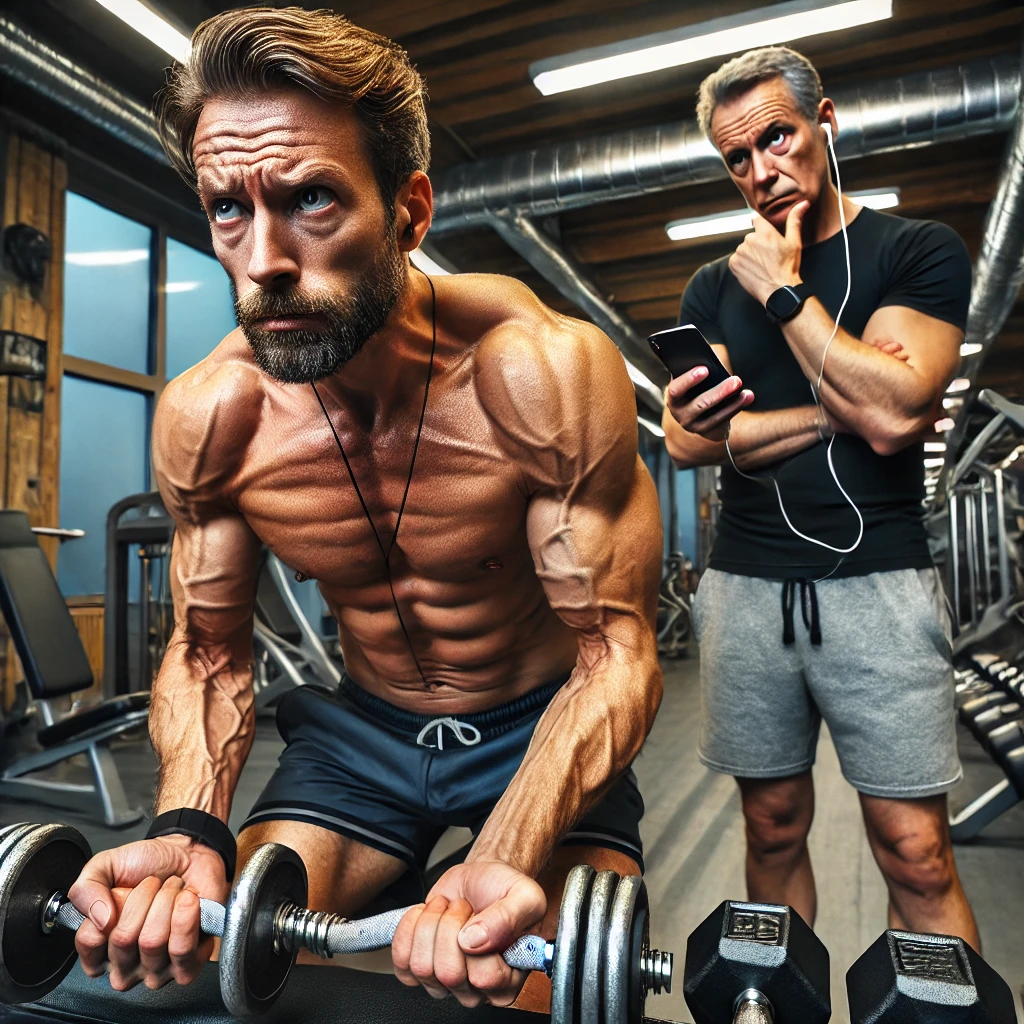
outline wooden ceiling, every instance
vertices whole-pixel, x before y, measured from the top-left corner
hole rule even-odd
[[[333,6],[357,23],[398,40],[409,52],[429,86],[435,169],[570,138],[691,117],[698,83],[721,62],[719,58],[589,89],[544,98],[527,74],[531,61],[750,9],[752,0],[670,0],[380,0],[355,0]],[[567,213],[544,224],[584,266],[606,296],[645,334],[673,324],[686,280],[698,266],[735,248],[736,235],[707,242],[671,243],[663,228],[669,220],[738,207],[739,196],[727,181],[596,206]],[[1021,50],[1024,6],[1019,0],[895,0],[892,20],[793,42],[818,66],[827,92],[862,82]],[[944,221],[956,229],[976,256],[987,207],[996,188],[1004,137],[983,137],[852,161],[844,166],[844,185],[851,190],[896,185],[901,189],[900,214]],[[4,6],[36,34],[145,104],[159,86],[167,57],[91,0],[5,0]],[[577,312],[488,228],[434,239],[438,249],[457,267],[511,274],[523,279],[556,309]],[[1019,398],[1024,397],[1024,305],[1018,304],[983,370],[984,383]],[[204,17],[236,5],[222,0],[158,0],[155,5],[188,31]]]

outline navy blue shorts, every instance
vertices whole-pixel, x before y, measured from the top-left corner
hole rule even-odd
[[[268,821],[295,820],[326,828],[405,861],[421,878],[432,849],[448,826],[462,826],[478,833],[522,761],[540,716],[568,676],[541,686],[519,698],[480,713],[437,718],[407,712],[371,695],[345,676],[336,692],[314,685],[298,687],[284,697],[277,709],[277,726],[286,745],[276,770],[241,828]],[[629,769],[590,812],[562,840],[563,844],[594,845],[619,850],[643,866],[639,824],[644,808],[633,771]]]

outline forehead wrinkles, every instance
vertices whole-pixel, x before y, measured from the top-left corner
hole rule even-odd
[[[194,145],[194,160],[197,171],[202,179],[199,188],[215,183],[223,186],[227,182],[286,174],[314,155],[311,151],[314,143],[294,130],[277,128],[247,135],[210,131]]]
[[[752,148],[765,129],[775,121],[780,120],[789,121],[793,119],[793,110],[774,96],[747,109],[716,126],[714,132],[719,150],[724,154],[735,148]]]

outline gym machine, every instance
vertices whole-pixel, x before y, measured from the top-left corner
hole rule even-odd
[[[982,389],[977,400],[995,414],[974,439],[950,471],[945,487],[948,516],[947,578],[954,624],[958,632],[953,645],[953,656],[957,657],[1001,629],[1024,609],[1016,566],[1018,559],[1011,557],[1008,518],[1020,505],[1007,490],[1016,490],[1002,466],[991,461],[990,448],[1011,431],[1024,436],[1024,406],[1011,402],[989,389]]]

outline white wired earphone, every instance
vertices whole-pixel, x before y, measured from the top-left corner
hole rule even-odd
[[[847,278],[846,292],[835,319],[833,330],[824,348],[816,385],[809,382],[815,404],[820,415],[825,419],[825,414],[820,401],[820,389],[822,384],[825,361],[830,346],[839,328],[841,317],[850,296],[852,279],[849,242],[842,197],[840,174],[834,148],[831,125],[823,122],[820,127],[825,131],[835,173],[841,227],[844,241]],[[845,557],[859,546],[864,533],[864,521],[861,512],[839,481],[833,462],[832,450],[836,435],[832,434],[826,452],[828,464],[833,480],[846,501],[856,514],[859,524],[856,540],[848,547],[838,547],[805,534],[794,526],[785,509],[777,478],[773,474],[769,478],[775,488],[781,513],[790,531],[799,538]],[[739,470],[726,437],[726,447],[732,467],[739,475],[759,483],[765,482],[763,477],[756,477]],[[822,580],[833,574],[843,561],[842,557],[834,567]]]

